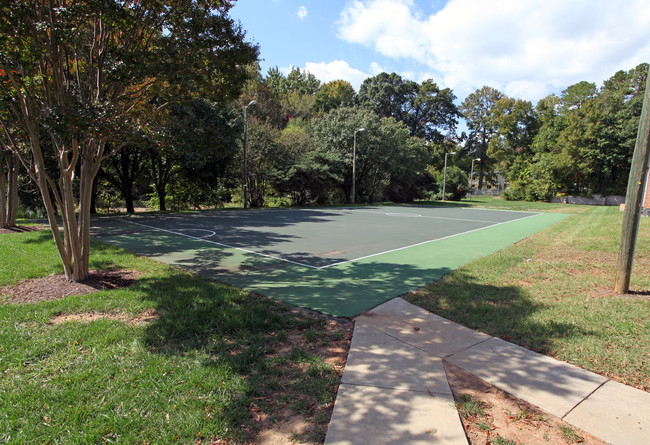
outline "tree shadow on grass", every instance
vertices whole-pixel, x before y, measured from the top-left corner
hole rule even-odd
[[[530,298],[524,290],[516,286],[509,285],[497,286],[478,282],[466,271],[462,269],[455,271],[451,277],[404,296],[408,301],[440,316],[444,317],[468,327],[525,347],[543,354],[552,353],[554,340],[570,336],[587,336],[596,335],[593,331],[571,324],[553,320],[543,321],[535,321],[535,314],[549,307]]]
[[[171,357],[173,362],[186,360],[190,356],[189,366],[198,366],[196,373],[203,378],[197,391],[200,401],[195,401],[207,417],[201,419],[213,436],[228,437],[238,440],[251,440],[250,433],[258,428],[250,411],[254,404],[262,406],[272,392],[293,394],[296,389],[279,387],[278,381],[286,377],[287,370],[282,361],[277,360],[273,350],[286,339],[286,333],[294,329],[305,330],[318,326],[319,320],[260,296],[178,272],[162,278],[148,278],[140,280],[138,287],[144,292],[145,298],[155,303],[157,316],[144,330],[144,343],[152,353]]]

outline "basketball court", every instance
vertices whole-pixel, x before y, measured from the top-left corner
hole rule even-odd
[[[562,219],[567,215],[455,207],[403,206],[368,206],[364,207],[287,209],[233,210],[94,218],[92,236],[100,241],[195,272],[207,278],[226,283],[288,303],[336,316],[354,316],[389,299],[426,285],[468,262],[497,251],[531,235]]]

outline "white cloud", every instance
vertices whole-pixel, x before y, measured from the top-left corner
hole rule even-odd
[[[383,67],[376,62],[372,62],[370,66],[370,73],[374,76],[386,71]]]
[[[335,80],[345,80],[351,83],[357,92],[361,84],[370,75],[357,69],[353,68],[345,61],[340,60],[336,60],[328,63],[322,62],[318,63],[308,62],[306,63],[305,70],[317,77],[321,82],[326,83]]]
[[[387,57],[418,62],[442,87],[451,87],[461,99],[484,84],[496,87],[508,94],[533,100],[582,80],[600,82],[621,69],[630,69],[642,62],[650,61],[650,3],[645,0],[628,0],[621,2],[606,0],[491,0],[451,0],[435,14],[423,15],[413,0],[351,0],[346,4],[337,23],[339,38],[345,41],[364,45]]]
[[[307,8],[303,5],[298,8],[297,14],[301,21],[302,20],[308,15],[308,13]]]

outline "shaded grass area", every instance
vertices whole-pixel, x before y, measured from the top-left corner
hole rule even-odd
[[[642,219],[637,242],[630,295],[616,295],[613,290],[623,214],[617,208],[535,203],[514,203],[513,207],[527,206],[558,208],[574,215],[535,235],[496,254],[483,258],[449,274],[441,280],[406,297],[409,301],[446,318],[584,368],[641,389],[650,390],[650,220]],[[508,206],[506,201],[483,198],[478,204]]]
[[[235,443],[251,441],[262,426],[259,418],[263,417],[272,423],[279,409],[287,416],[301,415],[311,426],[300,439],[322,443],[342,370],[327,363],[319,352],[334,343],[349,339],[349,326],[293,310],[279,303],[226,286],[215,284],[179,270],[93,242],[91,269],[136,269],[144,274],[132,287],[44,302],[17,305],[0,303],[0,442],[23,443],[115,443],[209,443],[220,438]],[[62,272],[49,231],[0,235],[0,287],[15,284],[21,279]],[[63,314],[92,314],[107,314],[92,322],[77,320],[53,325],[52,319]],[[142,313],[153,315],[148,322],[137,322]]]

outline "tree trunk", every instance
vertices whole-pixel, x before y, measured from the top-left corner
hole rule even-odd
[[[5,157],[7,154],[4,150],[0,152],[0,227],[4,228],[8,227],[7,224],[7,200],[8,192],[7,181],[5,175]]]
[[[91,198],[90,209],[90,214],[93,215],[97,214],[96,206],[98,185],[98,176],[96,176],[92,184]]]
[[[131,189],[125,189],[124,192],[124,196],[126,208],[127,213],[131,214],[135,214],[134,205],[134,197]]]
[[[17,213],[18,209],[18,167],[19,163],[15,154],[7,150],[3,154],[0,158],[0,227],[7,228],[16,226]]]
[[[478,186],[478,190],[482,190],[483,186],[484,174],[483,166],[483,162],[481,161],[479,165],[479,175]]]
[[[161,211],[165,211],[167,210],[166,205],[166,191],[164,186],[162,187],[158,187],[156,188],[159,199],[159,210]]]
[[[8,175],[7,208],[7,212],[6,223],[7,227],[15,227],[16,223],[18,208],[18,167],[19,163],[15,154],[10,153],[8,157]]]

